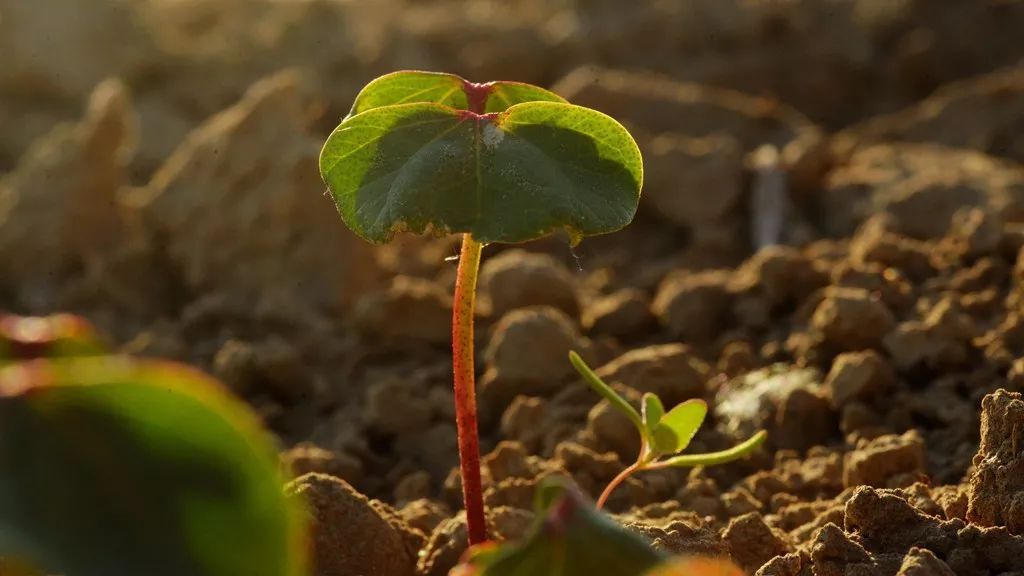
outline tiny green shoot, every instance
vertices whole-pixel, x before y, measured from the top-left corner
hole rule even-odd
[[[701,426],[707,414],[707,404],[699,399],[688,400],[666,411],[659,397],[651,392],[643,394],[640,413],[591,369],[576,352],[569,352],[569,360],[587,384],[633,423],[641,437],[641,446],[637,459],[611,480],[598,499],[597,508],[602,508],[614,489],[630,476],[641,471],[677,467],[707,466],[726,463],[746,456],[762,444],[768,434],[764,431],[759,431],[747,440],[731,448],[717,452],[683,455],[679,453],[685,450]]]

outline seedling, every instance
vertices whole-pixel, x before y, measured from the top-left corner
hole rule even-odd
[[[620,124],[602,113],[565,102],[561,97],[535,86],[513,82],[472,83],[452,74],[408,71],[389,74],[370,82],[359,94],[350,113],[329,137],[320,155],[320,170],[345,225],[371,243],[387,243],[397,232],[461,233],[462,241],[453,302],[452,339],[455,404],[461,475],[470,544],[486,540],[480,471],[474,377],[473,320],[478,269],[483,246],[489,243],[518,243],[540,238],[556,231],[566,231],[573,245],[586,236],[611,232],[628,225],[636,211],[642,182],[642,159],[634,140]]]
[[[601,509],[614,489],[630,476],[644,470],[653,470],[674,467],[687,467],[723,464],[746,456],[762,444],[768,433],[760,431],[747,440],[729,449],[717,452],[698,454],[679,455],[689,444],[701,426],[707,413],[707,404],[701,399],[687,400],[666,412],[659,396],[649,392],[642,395],[640,413],[591,370],[577,353],[569,352],[570,362],[591,388],[606,399],[630,420],[637,429],[641,438],[641,447],[637,459],[611,480],[598,499],[596,508]]]

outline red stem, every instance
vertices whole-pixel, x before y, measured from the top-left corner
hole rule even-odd
[[[599,497],[595,507],[599,510],[602,509],[605,503],[615,489],[619,485],[634,473],[645,468],[652,458],[648,451],[648,444],[646,440],[642,440],[640,450],[636,461],[623,470],[614,478],[609,483],[605,488]]]
[[[605,503],[613,491],[618,486],[630,476],[641,468],[641,464],[638,460],[620,472],[616,477],[611,480],[597,500],[596,507],[598,510],[602,509]]]
[[[467,233],[463,235],[463,239],[455,286],[452,328],[452,341],[455,403],[457,430],[464,504],[466,510],[469,545],[482,544],[487,538],[483,504],[475,390],[474,335],[473,327],[476,286],[482,246]]]

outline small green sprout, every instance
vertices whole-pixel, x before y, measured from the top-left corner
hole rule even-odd
[[[609,483],[598,499],[597,508],[601,509],[615,488],[633,474],[645,470],[653,470],[671,467],[687,467],[723,464],[746,456],[762,444],[768,433],[760,431],[747,440],[729,449],[710,453],[679,455],[689,444],[701,426],[707,413],[707,403],[699,399],[688,400],[674,407],[667,412],[658,396],[650,392],[643,394],[640,413],[591,370],[576,352],[569,352],[569,360],[587,384],[629,419],[637,429],[641,437],[641,447],[637,460],[626,468]]]

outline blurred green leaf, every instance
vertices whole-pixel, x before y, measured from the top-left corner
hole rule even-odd
[[[597,376],[575,351],[569,351],[570,362],[588,385],[601,396],[608,400],[610,404],[621,412],[634,424],[641,436],[645,436],[645,426],[639,413],[623,398],[613,389]]]
[[[467,86],[473,85],[455,74],[421,71],[397,71],[377,78],[366,85],[356,97],[350,116],[381,107],[412,103],[437,103],[460,110],[468,110]],[[485,113],[502,112],[513,105],[533,101],[566,102],[560,96],[538,87],[518,82],[497,81],[486,84]]]
[[[435,103],[415,103],[373,108],[344,120],[328,139],[320,155],[320,170],[345,224],[358,235],[373,243],[385,243],[398,232],[470,233],[476,241],[514,243],[537,239],[555,231],[566,230],[574,244],[585,236],[615,231],[630,223],[636,210],[642,181],[642,162],[638,148],[628,132],[610,117],[590,109],[557,102],[527,102],[495,115],[479,116]]]
[[[48,573],[94,576],[300,576],[305,547],[302,515],[294,503],[284,498],[274,443],[247,409],[206,376],[176,364],[105,357],[19,363],[0,368],[0,556],[30,560]]]
[[[547,506],[538,510],[538,521],[529,535],[522,542],[485,547],[472,554],[468,563],[455,573],[468,576],[637,576],[665,561],[667,557],[656,551],[640,536],[628,531],[594,509],[576,493],[558,484],[542,486],[537,501]]]
[[[78,316],[67,314],[58,314],[41,317],[29,317],[0,313],[0,366],[10,362],[46,357],[55,358],[60,357],[96,355],[106,353],[107,349],[96,331],[89,322]]]
[[[701,426],[707,413],[707,405],[703,400],[691,399],[676,406],[667,413],[654,428],[652,435],[655,451],[660,454],[675,454],[685,449]]]

